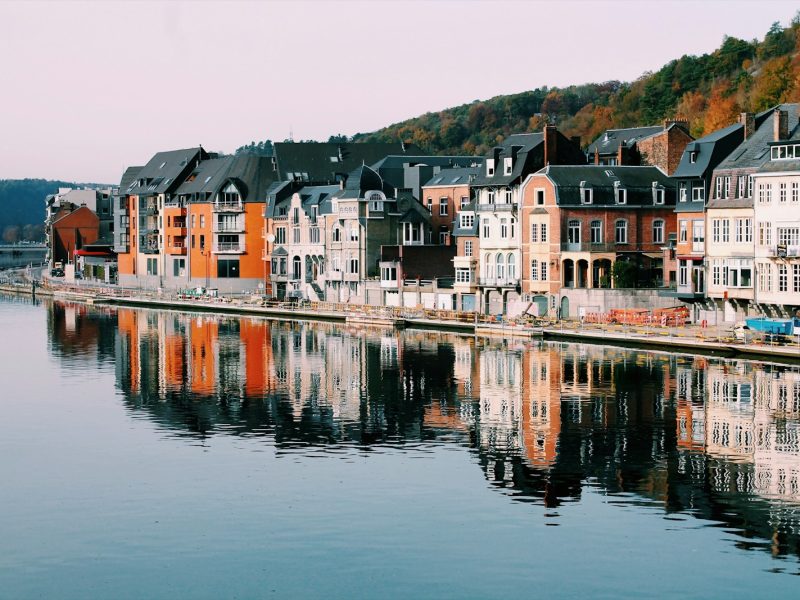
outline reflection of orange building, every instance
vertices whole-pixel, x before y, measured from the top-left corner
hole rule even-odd
[[[533,466],[542,468],[551,466],[556,461],[559,436],[561,431],[561,357],[556,347],[551,345],[546,345],[539,348],[532,348],[524,353],[522,363],[522,426],[524,450],[527,459]]]
[[[245,384],[244,389],[246,396],[257,398],[263,397],[269,391],[273,389],[273,382],[270,377],[272,362],[272,339],[271,332],[272,322],[261,319],[244,319],[240,320],[240,338],[246,358],[245,363]]]
[[[129,388],[132,393],[140,392],[141,360],[139,342],[139,312],[131,309],[120,309],[117,314],[118,328],[122,343],[121,354],[118,360],[125,356],[127,357],[127,368],[130,379]]]
[[[216,384],[216,369],[215,358],[219,332],[218,324],[215,320],[205,317],[195,317],[191,319],[190,332],[190,375],[189,384],[192,392],[209,394],[214,391]]]

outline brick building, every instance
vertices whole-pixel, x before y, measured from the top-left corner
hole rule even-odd
[[[607,130],[587,148],[587,157],[590,164],[600,165],[657,166],[670,176],[677,168],[686,145],[694,139],[688,132],[688,122],[684,120],[666,120],[662,126],[653,126]]]

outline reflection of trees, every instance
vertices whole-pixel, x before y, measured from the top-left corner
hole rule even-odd
[[[784,367],[634,352],[611,348],[563,344],[510,345],[423,332],[369,331],[327,324],[279,323],[141,311],[121,311],[111,316],[54,304],[49,314],[53,354],[99,360],[115,354],[118,384],[132,416],[151,420],[175,435],[201,439],[211,435],[235,435],[262,438],[278,448],[395,445],[424,441],[469,445],[490,484],[517,500],[552,507],[580,499],[585,484],[670,512],[685,512],[729,526],[775,554],[800,554],[797,534],[800,475],[800,371]]]

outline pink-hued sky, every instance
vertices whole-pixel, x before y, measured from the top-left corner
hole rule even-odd
[[[365,132],[429,111],[542,86],[560,86],[615,79],[629,81],[683,54],[702,54],[716,49],[725,34],[747,39],[762,38],[774,20],[787,24],[799,6],[794,1],[693,2],[483,2],[479,1],[395,2],[376,0],[369,2],[44,2],[0,2],[0,107],[0,178],[34,177],[115,183],[126,166],[145,163],[155,151],[201,145],[207,149],[228,152],[243,144],[264,139],[326,139],[330,134]]]

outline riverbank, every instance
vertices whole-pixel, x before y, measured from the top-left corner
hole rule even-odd
[[[531,339],[538,338],[684,353],[753,359],[767,359],[800,362],[800,343],[770,344],[753,340],[746,344],[729,337],[730,332],[702,328],[697,326],[671,327],[592,324],[569,321],[527,323],[499,322],[491,317],[471,313],[326,303],[295,304],[291,303],[271,303],[223,298],[184,298],[134,294],[129,291],[123,296],[118,290],[64,287],[36,287],[35,296],[97,304],[245,316],[253,316],[288,321],[327,321],[395,328],[414,328],[458,332],[484,337],[507,339]],[[1,284],[0,292],[33,295],[32,286]]]

